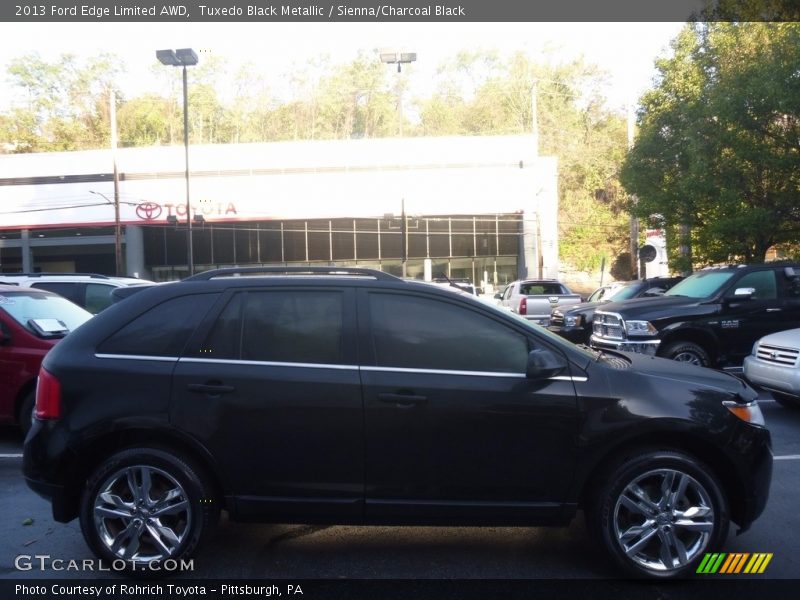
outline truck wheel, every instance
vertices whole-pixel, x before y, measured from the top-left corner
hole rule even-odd
[[[616,563],[633,576],[667,579],[693,574],[706,552],[718,549],[727,537],[729,525],[728,506],[720,485],[709,468],[690,455],[673,450],[653,450],[627,457],[612,469],[587,508],[589,513],[587,521],[603,546]]]
[[[679,341],[669,344],[659,355],[672,360],[706,367],[710,366],[711,362],[709,355],[701,346],[695,343],[686,341]]]
[[[127,570],[135,572],[151,569],[169,559],[176,560],[187,559],[194,553],[216,523],[220,509],[213,495],[213,489],[200,469],[171,453],[153,448],[133,448],[116,453],[99,466],[89,478],[81,500],[80,521],[84,538],[96,556],[111,564],[124,564]]]

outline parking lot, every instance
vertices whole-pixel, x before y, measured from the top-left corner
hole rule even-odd
[[[338,579],[600,579],[616,573],[589,539],[580,516],[568,529],[532,528],[359,527],[339,526],[270,525],[221,522],[215,537],[194,560],[194,571],[186,576],[205,578]],[[49,555],[52,559],[79,560],[92,557],[81,536],[77,520],[65,525],[52,521],[49,504],[28,489],[21,475],[21,436],[13,427],[0,429],[0,514],[0,578],[87,578],[84,572],[51,569],[22,571],[14,567],[17,555]],[[766,511],[748,532],[738,536],[732,531],[725,547],[717,550],[728,552],[766,552],[775,554],[764,574],[746,577],[795,579],[800,571],[798,561],[800,518],[795,504],[800,481],[800,412],[778,406],[766,392],[761,397],[762,409],[773,437],[775,461],[771,492]],[[92,573],[91,578],[115,577],[109,572]]]

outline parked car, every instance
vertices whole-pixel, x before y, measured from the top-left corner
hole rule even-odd
[[[656,277],[622,283],[608,289],[600,288],[593,293],[587,302],[574,305],[570,307],[552,309],[549,329],[555,333],[577,344],[589,344],[592,331],[594,311],[600,306],[611,301],[616,302],[641,297],[651,297],[661,295],[675,284],[683,279],[683,277]]]
[[[744,359],[744,375],[747,380],[752,383],[769,390],[777,402],[787,407],[800,408],[800,329],[793,329],[768,335],[757,341],[753,347],[752,354]]]
[[[664,578],[693,573],[705,552],[720,550],[732,519],[745,530],[764,510],[771,477],[770,439],[752,388],[726,373],[623,353],[596,353],[574,345],[523,318],[460,293],[366,269],[309,267],[216,270],[141,291],[99,314],[55,347],[42,364],[35,421],[24,447],[24,473],[29,486],[52,503],[54,519],[63,523],[79,517],[85,540],[97,556],[108,562],[122,560],[137,573],[162,560],[188,558],[204,542],[222,510],[233,520],[314,523],[567,525],[580,508],[610,557],[629,573]]]
[[[46,291],[14,286],[0,285],[0,422],[17,423],[26,434],[30,427],[37,379],[41,362],[46,353],[68,333],[87,321],[93,315],[55,294]]]
[[[552,309],[577,304],[582,300],[580,294],[575,294],[565,285],[556,280],[529,279],[511,282],[499,295],[500,305],[525,318],[546,327],[549,323]]]
[[[757,339],[769,333],[800,326],[800,265],[769,264],[716,267],[698,271],[656,298],[641,298],[618,303],[613,301],[595,311],[591,346],[600,349],[612,349],[649,354],[703,366],[720,367],[740,367]]]
[[[70,273],[29,273],[25,274],[0,274],[0,284],[15,285],[48,290],[64,297],[92,313],[97,314],[112,304],[112,292],[119,287],[153,284],[149,281],[135,278],[121,277],[113,277],[96,274]]]

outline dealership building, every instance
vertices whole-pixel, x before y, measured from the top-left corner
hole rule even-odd
[[[372,139],[191,146],[189,156],[193,259],[196,271],[225,266],[290,265],[331,265],[372,267],[400,275],[405,257],[408,277],[466,277],[478,284],[501,285],[520,276],[557,277],[557,159],[538,156],[533,136]],[[123,274],[161,281],[183,278],[188,273],[186,181],[184,147],[121,148],[114,155],[108,150],[0,156],[0,272],[68,271],[113,274],[115,269],[116,220],[113,164],[117,164]]]

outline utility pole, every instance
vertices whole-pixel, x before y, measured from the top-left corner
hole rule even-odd
[[[539,151],[539,139],[538,116],[538,80],[534,78],[531,85],[531,132],[534,139],[534,147],[535,153],[538,157]]]
[[[632,279],[639,279],[639,258],[638,254],[639,250],[639,222],[635,215],[631,214],[630,221],[630,241],[631,267]],[[633,103],[628,103],[627,128],[628,151],[634,146],[634,133],[635,117],[633,107]],[[634,206],[637,204],[637,196],[631,195],[631,201]]]
[[[112,88],[109,95],[110,101],[110,120],[111,144],[113,167],[114,210],[115,216],[115,274],[119,276],[123,275],[121,237],[120,206],[119,183],[119,179],[117,163],[117,147],[118,143],[117,136],[116,103],[115,93]]]

